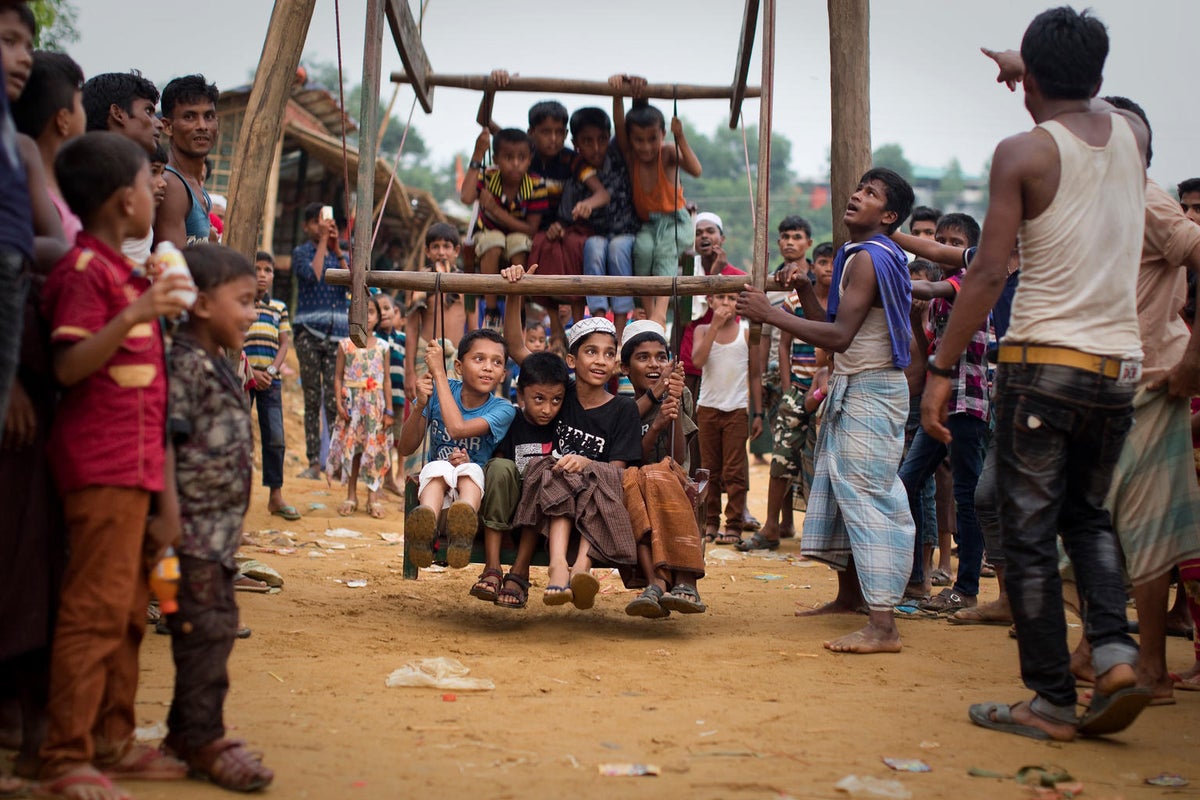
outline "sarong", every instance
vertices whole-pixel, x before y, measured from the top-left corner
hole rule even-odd
[[[889,610],[899,601],[911,568],[915,532],[906,494],[896,470],[903,448],[903,427],[908,409],[908,386],[901,370],[885,369],[831,377],[819,437],[814,476],[803,528],[802,554],[843,571],[853,557],[864,599],[870,610]]]
[[[687,493],[687,476],[678,464],[667,458],[657,464],[626,468],[623,476],[624,498],[635,539],[640,542],[648,541],[656,575],[671,585],[673,570],[695,573],[697,578],[703,577],[705,571],[703,545],[696,517],[696,510]],[[620,570],[627,588],[642,588],[649,584],[648,577],[639,569]]]

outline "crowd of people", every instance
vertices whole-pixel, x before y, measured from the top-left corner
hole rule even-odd
[[[544,605],[592,609],[600,588],[592,566],[613,566],[637,593],[624,612],[649,619],[703,612],[704,542],[761,552],[799,535],[801,555],[837,569],[837,597],[796,615],[865,614],[866,625],[824,645],[842,654],[899,652],[898,616],[1012,626],[1030,701],[972,705],[969,718],[982,727],[1047,740],[1116,733],[1179,689],[1200,689],[1200,661],[1178,674],[1167,670],[1165,636],[1192,631],[1200,608],[1200,460],[1193,457],[1193,398],[1200,394],[1200,341],[1187,271],[1200,272],[1200,178],[1180,183],[1174,198],[1145,176],[1152,157],[1150,121],[1133,100],[1097,96],[1109,42],[1102,22],[1064,7],[1037,16],[1017,51],[988,52],[1011,89],[1020,82],[1035,129],[1000,142],[993,160],[986,219],[919,206],[903,177],[882,167],[863,174],[843,213],[849,242],[813,244],[811,225],[797,216],[781,220],[770,289],[708,294],[698,309],[660,297],[538,297],[371,291],[365,342],[349,339],[347,290],[324,279],[350,261],[331,207],[315,201],[302,210],[305,241],[290,254],[297,298],[274,297],[276,256],[220,247],[205,162],[216,140],[218,89],[199,74],[173,79],[160,91],[137,72],[85,76],[67,54],[33,50],[36,21],[23,1],[0,0],[0,185],[0,263],[7,285],[0,353],[1,486],[15,512],[1,522],[0,675],[19,726],[15,777],[0,777],[0,793],[29,788],[62,798],[128,798],[113,780],[205,778],[234,791],[263,789],[274,773],[222,724],[229,656],[238,633],[235,560],[254,471],[251,413],[256,406],[269,513],[299,520],[283,492],[286,447],[282,385],[293,343],[303,394],[306,467],[296,478],[338,480],[347,488],[339,515],[357,514],[361,479],[369,515],[381,519],[407,479],[416,482],[416,503],[405,511],[406,553],[417,566],[467,567],[482,536],[484,566],[469,595],[511,610],[528,605],[535,554],[548,553]],[[643,78],[615,75],[613,112],[543,100],[529,110],[528,128],[483,128],[462,186],[462,201],[478,205],[467,235],[447,222],[428,226],[421,270],[499,275],[513,285],[532,275],[748,275],[728,262],[721,217],[688,208],[678,176],[703,172],[679,124],[642,99]],[[168,552],[179,558],[178,606],[162,607],[177,674],[165,738],[159,748],[134,741],[138,651],[151,605],[146,577]],[[750,442],[765,435],[771,447],[765,523],[748,518]],[[1073,654],[1067,648],[1065,605],[1085,620],[1084,640]],[[398,269],[403,252],[389,240],[376,267]],[[996,576],[999,598],[981,605],[981,579]],[[1125,602],[1133,595],[1140,643],[1131,638]],[[1093,686],[1077,715],[1077,684]]]

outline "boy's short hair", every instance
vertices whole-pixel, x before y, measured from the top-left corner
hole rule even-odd
[[[944,215],[938,220],[936,231],[938,232],[948,229],[957,230],[963,233],[968,241],[968,246],[973,247],[978,245],[980,234],[980,227],[977,221],[967,213],[953,212]]]
[[[164,88],[161,97],[161,110],[164,118],[171,118],[176,105],[181,104],[198,104],[208,100],[215,106],[220,94],[215,84],[208,83],[206,78],[200,74],[194,74],[172,79]]]
[[[649,128],[656,127],[665,133],[666,128],[664,116],[659,109],[651,105],[644,99],[636,99],[631,103],[631,108],[625,117],[625,126],[627,135],[632,127]]]
[[[807,237],[811,239],[812,235],[812,228],[810,223],[802,217],[795,215],[789,215],[780,222],[778,229],[779,233],[794,231],[803,231]]]
[[[915,258],[909,265],[909,269],[910,275],[923,275],[926,280],[933,282],[941,280],[942,275],[939,267],[932,262],[922,258]]]
[[[567,385],[569,381],[569,375],[566,363],[560,356],[549,351],[528,354],[522,364],[517,379],[518,390],[534,385]]]
[[[255,258],[255,262],[260,262],[264,261],[269,263],[274,267],[274,260],[273,255],[268,251],[260,250],[256,252]]]
[[[1100,99],[1119,109],[1133,113],[1141,119],[1147,130],[1146,167],[1150,166],[1152,159],[1152,140],[1153,134],[1151,126],[1145,111],[1138,103],[1126,97],[1120,96],[1107,96]]]
[[[0,12],[7,11],[15,12],[18,16],[19,21],[29,29],[32,39],[36,41],[38,33],[37,21],[35,15],[25,0],[0,0]],[[28,83],[25,90],[28,91]]]
[[[1178,197],[1181,201],[1184,194],[1200,192],[1200,177],[1186,179],[1177,185],[1177,191]]]
[[[495,330],[486,328],[481,328],[469,332],[463,336],[458,345],[458,357],[461,361],[470,350],[474,343],[482,339],[498,343],[502,345],[505,359],[507,362],[508,354],[508,345],[502,334]]]
[[[620,364],[627,366],[635,350],[641,345],[648,342],[656,342],[664,346],[669,350],[670,346],[666,339],[658,333],[653,331],[645,331],[631,337],[622,344],[620,352]]]
[[[55,175],[63,198],[71,209],[86,225],[98,209],[102,207],[116,191],[133,185],[140,171],[148,162],[145,150],[131,139],[111,132],[97,131],[88,133],[67,143],[59,150],[54,163]]]
[[[153,103],[158,103],[160,95],[155,85],[136,70],[132,70],[128,73],[105,73],[94,76],[84,83],[82,100],[87,119],[87,131],[107,131],[107,123],[111,106],[116,105],[128,114],[133,114],[132,104],[135,99],[145,99]]]
[[[831,242],[822,242],[815,247],[812,251],[812,258],[814,262],[822,258],[833,258],[835,253],[835,248]]]
[[[914,201],[914,193],[910,184],[901,176],[890,168],[876,167],[867,171],[860,180],[860,185],[876,180],[884,185],[887,199],[885,210],[895,212],[896,220],[886,228],[889,234],[895,231],[910,214]]]
[[[527,133],[519,129],[511,128],[505,128],[496,133],[493,140],[493,157],[499,154],[501,146],[506,144],[513,145],[524,145],[532,151],[532,144]]]
[[[64,53],[39,50],[34,53],[30,74],[20,98],[11,104],[11,113],[17,130],[35,139],[40,136],[52,118],[62,109],[74,109],[75,93],[82,90],[84,79],[83,71],[76,62]],[[20,8],[25,8],[25,3],[19,3]]]
[[[541,101],[534,104],[528,112],[528,120],[530,129],[536,127],[547,119],[551,119],[566,124],[568,120],[568,112],[565,106],[557,101]]]
[[[304,209],[303,216],[304,222],[308,223],[318,219],[320,216],[321,210],[325,204],[318,202],[313,202],[306,205]]]
[[[531,331],[540,331],[545,332],[545,326],[542,321],[535,319],[526,319],[524,326],[524,331],[528,332]]]
[[[452,224],[445,222],[436,222],[427,229],[425,236],[425,247],[428,247],[438,241],[447,241],[451,243],[456,247],[460,246],[460,237],[457,228]]]
[[[596,128],[604,132],[606,137],[610,137],[612,132],[612,125],[610,117],[604,110],[597,107],[584,107],[576,110],[571,116],[569,126],[572,137],[578,137],[582,131],[588,128]]]
[[[229,248],[209,243],[196,243],[185,248],[184,255],[194,282],[198,291],[206,292],[237,279],[245,277],[256,278],[255,266],[240,252]]]
[[[924,205],[914,207],[911,213],[910,228],[913,223],[920,222],[932,222],[936,224],[942,215],[942,210]]]
[[[162,141],[156,139],[154,151],[149,157],[150,163],[159,163],[164,165],[169,163],[169,156],[165,146]]]
[[[1051,100],[1066,99],[1075,100],[1090,99],[1101,83],[1103,70],[1109,47],[1108,35],[1104,24],[1086,10],[1080,13],[1066,5],[1041,12],[1030,24],[1022,37],[1020,53],[1025,66],[1026,74],[1033,77],[1043,96]]]

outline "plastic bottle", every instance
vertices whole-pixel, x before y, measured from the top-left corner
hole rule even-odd
[[[178,611],[177,595],[180,581],[180,571],[179,560],[173,549],[168,547],[163,557],[157,564],[150,575],[149,581],[150,589],[158,600],[160,608],[164,614],[172,614]]]
[[[171,292],[171,296],[180,300],[190,309],[194,304],[198,294],[185,258],[181,252],[169,240],[158,243],[152,258],[158,278],[164,278],[169,275],[179,274],[187,278],[190,285],[190,289],[178,289]]]

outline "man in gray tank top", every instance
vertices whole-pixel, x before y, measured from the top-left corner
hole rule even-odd
[[[1126,728],[1149,702],[1149,693],[1136,687],[1137,646],[1128,634],[1120,549],[1104,502],[1122,444],[1131,424],[1134,390],[1141,368],[1135,296],[1143,229],[1146,129],[1140,120],[1096,100],[1108,47],[1107,31],[1099,20],[1066,7],[1045,11],[1029,25],[1022,42],[1025,105],[1038,127],[1000,142],[992,161],[989,207],[979,248],[936,354],[930,358],[921,415],[927,432],[945,442],[950,438],[945,423],[949,371],[1005,286],[1007,257],[1020,234],[1022,273],[996,376],[996,463],[1001,525],[1007,557],[1006,581],[1017,631],[1022,679],[1036,696],[1019,704],[984,703],[971,706],[970,719],[983,727],[1034,738],[1068,741],[1078,735],[1106,735]],[[1092,705],[1082,718],[1075,718],[1076,690],[1070,667],[1056,543],[1060,533],[1078,574],[1097,679]]]

